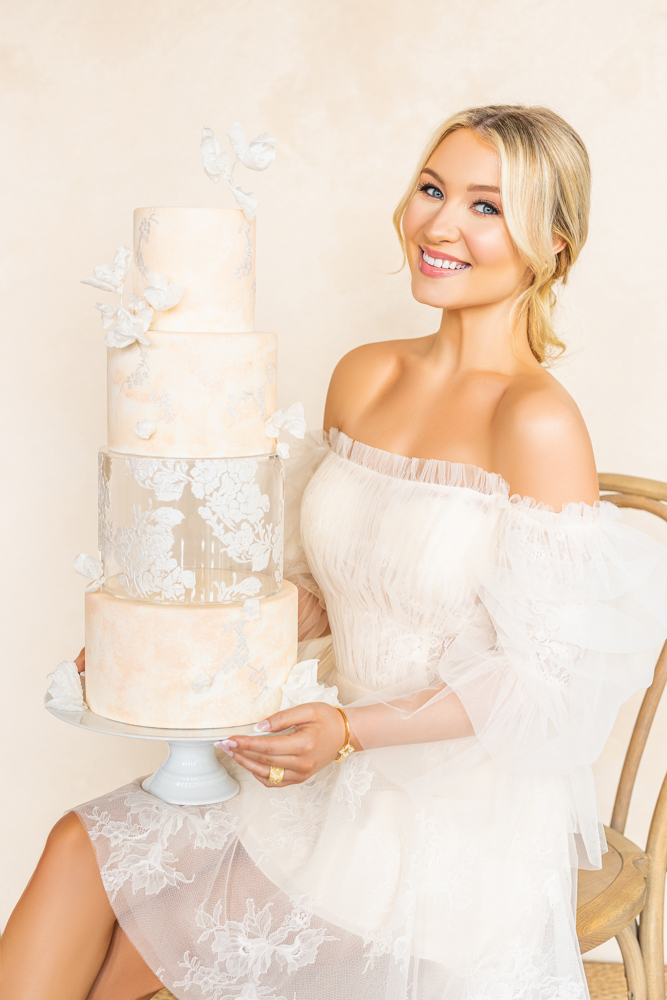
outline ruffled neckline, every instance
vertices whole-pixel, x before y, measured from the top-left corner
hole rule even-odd
[[[566,503],[558,513],[549,505],[531,498],[510,493],[509,483],[499,474],[492,473],[473,465],[442,460],[409,457],[376,448],[351,438],[333,426],[324,436],[333,452],[340,457],[364,468],[392,478],[452,488],[466,489],[496,500],[498,505],[528,512],[540,519],[549,520],[557,519],[559,523],[585,523],[599,519],[616,520],[622,516],[622,512],[613,504],[608,501],[600,500],[591,505],[582,501]]]

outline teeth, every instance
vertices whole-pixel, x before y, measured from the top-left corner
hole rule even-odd
[[[424,261],[433,267],[448,269],[462,269],[468,266],[467,264],[458,263],[454,261],[451,261],[440,258],[435,258],[431,257],[424,251],[422,251]]]

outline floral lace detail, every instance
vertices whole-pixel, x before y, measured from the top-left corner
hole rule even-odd
[[[176,459],[156,459],[144,457],[135,456],[126,458],[126,465],[135,481],[142,487],[153,491],[157,500],[162,501],[169,501],[176,500],[181,498],[185,487],[190,481],[187,462]]]
[[[184,598],[186,589],[192,589],[195,585],[195,573],[183,569],[171,555],[174,542],[173,527],[181,522],[185,516],[181,511],[168,507],[153,509],[149,502],[149,508],[143,513],[139,507],[134,508],[134,526],[119,528],[114,537],[113,544],[117,561],[124,568],[118,579],[130,595],[145,598],[156,595],[165,600],[178,601]]]
[[[122,791],[112,798],[122,802],[128,815],[125,821],[112,820],[110,812],[96,807],[84,817],[92,822],[88,831],[92,841],[105,838],[112,849],[106,862],[101,868],[103,884],[112,901],[123,886],[130,880],[133,895],[143,890],[148,896],[158,893],[167,886],[173,886],[180,882],[192,882],[196,876],[187,877],[177,869],[178,859],[169,844],[180,834],[184,834],[187,841],[194,848],[222,851],[229,840],[237,832],[237,821],[218,805],[203,810],[196,807],[172,806],[134,786],[130,791]]]
[[[468,979],[465,1000],[584,1000],[585,994],[583,984],[571,976],[554,976],[542,968],[546,951],[539,952],[518,942],[503,955],[492,954],[477,962]]]
[[[303,861],[308,857],[317,841],[329,806],[332,785],[337,777],[332,768],[327,775],[318,774],[299,785],[291,788],[290,794],[269,799],[273,812],[273,829],[271,834],[261,841],[261,858],[272,855],[288,852],[294,860]]]
[[[350,820],[356,819],[357,808],[361,803],[361,799],[370,789],[374,775],[370,768],[366,756],[362,753],[348,756],[340,765],[342,773],[338,777],[336,784],[335,799],[346,804],[348,808]]]
[[[210,915],[202,903],[196,914],[196,925],[203,929],[197,943],[207,942],[214,957],[212,965],[206,966],[189,952],[185,953],[181,966],[187,970],[185,977],[173,985],[186,990],[195,985],[210,1000],[265,997],[277,998],[275,992],[260,986],[260,980],[274,966],[290,974],[316,961],[318,951],[323,942],[338,940],[327,933],[325,927],[311,927],[313,915],[313,903],[309,897],[291,897],[292,911],[284,916],[281,924],[274,928],[270,902],[259,910],[253,899],[248,899],[246,913],[242,921],[223,919],[223,901],[219,899]]]

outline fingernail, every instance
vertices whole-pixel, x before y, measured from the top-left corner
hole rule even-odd
[[[254,727],[255,731],[264,732],[270,730],[271,724],[267,719],[258,723]]]
[[[227,739],[219,741],[215,744],[218,748],[227,749],[230,747],[234,747],[234,748],[238,747],[238,743],[231,739]]]
[[[218,747],[224,751],[222,752],[224,752],[231,757],[233,757],[233,752],[229,749],[223,744],[221,743],[222,744],[217,744]]]

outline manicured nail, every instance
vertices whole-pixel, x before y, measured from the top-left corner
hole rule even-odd
[[[232,757],[233,757],[233,752],[229,749],[222,743],[218,744],[215,745],[224,751],[226,754]]]
[[[267,719],[258,723],[254,727],[255,731],[264,732],[270,730],[271,724]]]
[[[238,743],[231,739],[227,739],[219,741],[215,744],[218,748],[227,749],[231,747],[238,748]]]

